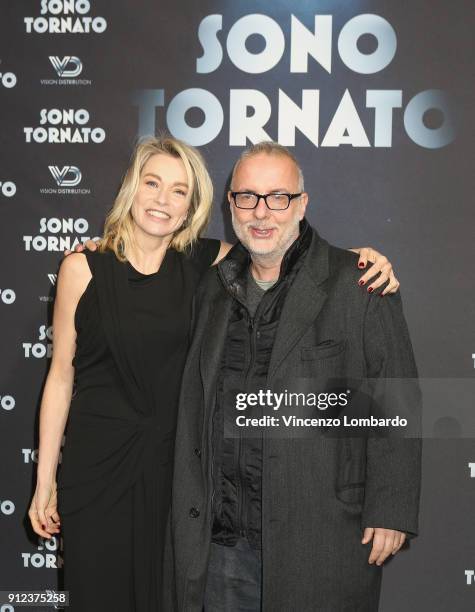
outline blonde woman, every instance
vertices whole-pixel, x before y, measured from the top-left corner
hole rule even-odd
[[[71,610],[83,612],[105,611],[158,611],[160,598],[161,554],[170,498],[176,405],[187,351],[193,291],[207,269],[225,253],[229,246],[217,240],[200,238],[211,213],[212,185],[201,156],[196,150],[172,138],[144,140],[136,149],[114,205],[106,221],[103,239],[98,252],[75,253],[64,259],[59,271],[54,316],[54,355],[42,400],[40,420],[40,443],[37,487],[29,514],[36,532],[46,538],[58,531],[59,515],[64,539],[64,588],[70,592]],[[58,505],[56,509],[56,471],[59,449],[69,412],[67,435],[58,480]],[[76,387],[72,397],[74,376]]]
[[[53,321],[54,331],[53,357],[41,403],[39,459],[36,490],[28,513],[35,532],[47,539],[61,530],[64,543],[64,589],[70,591],[70,612],[155,612],[162,609],[162,564],[165,530],[170,501],[176,414],[181,379],[188,348],[193,293],[205,271],[225,255],[231,246],[218,240],[200,238],[211,215],[212,185],[201,155],[193,148],[171,137],[145,139],[137,145],[112,209],[107,218],[99,250],[73,254],[64,259],[59,271]],[[359,261],[376,260],[367,277],[383,270],[374,286],[389,281],[386,291],[397,290],[398,284],[386,259],[374,251],[363,249]],[[67,423],[67,435],[56,485],[56,476],[61,440]]]

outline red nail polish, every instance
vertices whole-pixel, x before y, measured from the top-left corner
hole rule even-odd
[[[360,262],[358,265],[359,268],[362,268],[366,265],[362,262]]]
[[[369,287],[368,290],[369,293],[373,292],[373,288],[371,287]]]
[[[382,294],[381,292],[380,297],[384,297],[385,294]]]
[[[359,286],[363,286],[365,282],[364,280],[361,280],[358,282]]]

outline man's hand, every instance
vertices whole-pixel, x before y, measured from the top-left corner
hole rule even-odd
[[[96,242],[92,240],[88,240],[83,244],[79,244],[75,247],[74,252],[78,253],[84,251],[86,247],[88,250],[93,251],[97,250],[97,242]],[[72,253],[73,251],[69,250],[65,250],[64,252],[64,256],[66,256]]]
[[[373,544],[368,563],[373,565],[374,561],[379,566],[385,561],[390,554],[394,555],[400,550],[406,539],[406,534],[400,531],[382,528],[365,528],[362,540],[362,544],[368,544],[373,538]]]
[[[392,265],[384,255],[375,250],[370,247],[364,247],[360,248],[348,249],[359,254],[358,267],[362,269],[366,267],[369,261],[373,264],[358,281],[360,286],[364,286],[368,281],[379,273],[379,276],[366,288],[370,293],[375,289],[387,282],[387,285],[381,293],[382,296],[388,293],[395,293],[399,288],[400,284],[393,272]]]

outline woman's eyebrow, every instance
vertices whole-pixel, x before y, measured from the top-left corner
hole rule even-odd
[[[144,178],[148,176],[152,176],[158,179],[158,180],[162,180],[162,178],[158,175],[152,172],[148,172],[145,176],[144,174]],[[188,188],[188,183],[179,181],[173,183],[174,186],[178,186],[179,185]]]

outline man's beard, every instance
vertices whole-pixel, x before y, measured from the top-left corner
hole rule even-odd
[[[249,252],[253,259],[269,261],[276,261],[282,259],[285,253],[291,245],[297,238],[299,234],[299,227],[300,221],[298,212],[296,212],[294,217],[280,237],[272,250],[259,250],[253,245],[249,239],[249,232],[247,231],[250,226],[256,227],[258,230],[261,226],[261,222],[256,221],[240,224],[236,219],[232,208],[232,223],[234,231],[237,237]],[[262,228],[269,227],[269,222],[262,223]]]

